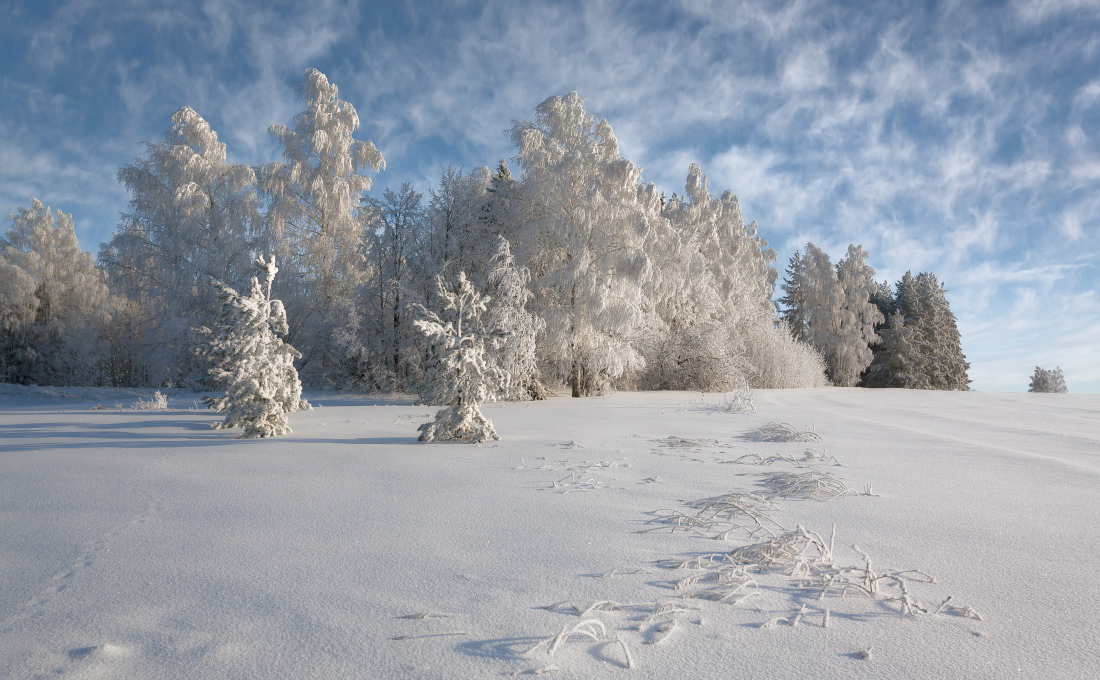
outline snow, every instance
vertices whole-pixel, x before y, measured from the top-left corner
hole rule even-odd
[[[150,391],[0,387],[0,674],[14,678],[218,678],[269,677],[486,678],[544,671],[561,678],[776,677],[1094,677],[1100,674],[1100,586],[1100,397],[1090,395],[950,393],[836,388],[754,392],[755,415],[723,412],[729,396],[667,391],[484,406],[503,438],[492,444],[417,443],[417,428],[434,410],[405,399],[308,392],[314,411],[290,414],[294,433],[277,439],[239,440],[233,431],[213,430],[218,414],[194,407],[196,395],[168,389],[170,411],[131,410]],[[759,594],[737,605],[679,597],[670,584],[699,571],[666,569],[656,561],[728,552],[749,542],[733,534],[723,542],[646,523],[657,510],[693,512],[684,502],[734,493],[762,493],[763,474],[830,474],[855,493],[825,501],[775,497],[774,521],[834,539],[836,565],[863,567],[854,545],[869,554],[877,571],[917,569],[934,576],[937,583],[910,582],[912,595],[934,611],[949,594],[954,597],[939,614],[902,615],[899,603],[833,594],[823,600],[780,573],[756,573]],[[818,433],[821,442],[760,442],[745,436],[770,422]],[[842,463],[751,465],[775,455],[799,458],[812,446]],[[689,610],[641,621],[659,603],[674,603]],[[583,624],[555,648],[553,636]],[[982,620],[959,615],[970,606]]]

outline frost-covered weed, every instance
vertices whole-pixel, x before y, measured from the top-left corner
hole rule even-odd
[[[786,423],[770,422],[746,433],[743,438],[750,441],[763,442],[815,442],[822,441],[822,437],[811,429],[800,431],[796,429],[791,425]]]
[[[167,397],[158,390],[153,394],[149,400],[145,400],[139,399],[131,406],[131,410],[154,411],[168,411]]]
[[[757,484],[767,490],[772,497],[779,497],[806,500],[829,500],[848,495],[852,493],[842,481],[827,472],[817,471],[804,472],[806,473],[778,472],[765,474]]]

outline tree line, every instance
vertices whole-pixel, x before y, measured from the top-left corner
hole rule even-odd
[[[310,68],[299,86],[303,109],[289,124],[269,128],[281,158],[257,167],[229,162],[226,146],[203,118],[188,106],[176,112],[166,136],[117,173],[131,199],[115,233],[94,259],[77,245],[71,216],[38,203],[17,212],[0,247],[0,380],[32,384],[207,387],[213,362],[208,329],[217,321],[226,287],[247,287],[257,256],[275,256],[280,273],[269,294],[285,306],[286,340],[300,355],[293,361],[305,385],[426,393],[437,357],[415,322],[443,309],[437,278],[462,279],[486,301],[485,322],[501,333],[487,350],[503,399],[541,398],[549,386],[565,385],[575,397],[621,388],[727,391],[743,383],[762,388],[810,387],[833,383],[965,389],[965,361],[940,370],[935,347],[954,320],[932,275],[905,278],[889,301],[857,246],[834,269],[817,249],[791,262],[780,314],[772,298],[778,279],[774,251],[743,216],[732,192],[712,195],[699,165],[690,165],[683,194],[666,195],[641,179],[641,168],[622,156],[609,122],[586,111],[577,93],[545,99],[530,120],[512,122],[518,177],[506,163],[465,171],[447,166],[426,196],[407,183],[372,196],[370,173],[385,169],[384,157],[371,142],[355,139],[360,117],[323,73]]]

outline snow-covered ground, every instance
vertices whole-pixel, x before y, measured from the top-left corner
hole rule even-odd
[[[237,440],[187,393],[170,393],[170,411],[129,410],[142,391],[0,388],[0,676],[16,678],[479,678],[545,673],[564,678],[1100,677],[1100,399],[1095,395],[990,394],[831,389],[756,392],[756,415],[721,412],[722,395],[646,393],[485,406],[503,440],[485,446],[417,443],[417,429],[434,411],[407,400],[307,393],[317,409],[290,416],[294,434],[272,440]],[[821,442],[753,442],[752,431],[772,421],[815,432]]]

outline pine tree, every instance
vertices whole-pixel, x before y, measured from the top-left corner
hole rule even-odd
[[[475,291],[463,272],[459,272],[457,280],[450,284],[441,275],[436,278],[439,298],[444,304],[444,312],[450,312],[446,321],[434,312],[419,306],[420,318],[414,322],[432,344],[437,361],[430,366],[431,372],[426,378],[431,388],[429,403],[443,404],[432,423],[421,424],[419,440],[427,442],[438,440],[455,440],[476,443],[500,439],[491,422],[480,411],[479,404],[491,399],[498,393],[504,380],[502,372],[487,361],[485,344],[500,335],[496,329],[484,330],[481,326],[487,300]]]
[[[778,299],[783,308],[779,316],[789,327],[791,335],[797,340],[805,342],[809,339],[808,321],[809,313],[803,287],[804,270],[800,253],[796,250],[785,271],[786,276],[782,285],[784,295]]]
[[[218,390],[224,390],[224,395],[204,399],[209,407],[225,415],[224,421],[216,426],[220,429],[243,427],[242,438],[278,436],[292,432],[286,414],[311,408],[301,397],[302,387],[293,361],[302,355],[280,337],[288,334],[287,317],[281,301],[271,298],[272,286],[277,270],[274,257],[266,261],[261,255],[254,263],[256,275],[251,278],[249,295],[245,296],[220,281],[213,282],[223,306],[221,316],[214,329],[203,327],[196,330],[208,340],[196,352],[211,364],[210,383]]]
[[[492,364],[501,370],[505,377],[500,398],[516,401],[545,399],[547,393],[541,382],[536,353],[536,337],[544,330],[545,322],[527,310],[533,296],[528,287],[530,272],[524,267],[518,267],[511,253],[509,242],[502,236],[498,236],[498,248],[492,259],[488,280],[490,294],[486,317],[486,327],[499,330],[504,336],[496,343],[490,343],[486,348]]]
[[[946,298],[946,290],[931,273],[923,272],[915,277],[908,271],[896,287],[897,306],[904,317],[906,326],[913,328],[916,348],[920,358],[915,363],[920,366],[922,376],[918,381],[920,388],[942,390],[967,390],[970,381],[967,374],[969,366],[961,349],[961,340],[955,317]]]
[[[1035,371],[1030,382],[1028,391],[1034,393],[1068,393],[1062,370],[1059,366],[1053,370],[1047,370],[1036,366]]]
[[[72,216],[58,210],[53,212],[36,199],[32,199],[32,206],[9,216],[12,226],[0,240],[0,380],[29,384],[52,385],[79,385],[97,383],[104,350],[100,335],[108,310],[108,291],[101,271],[97,269],[90,254],[81,251],[75,234]]]
[[[367,279],[365,256],[365,217],[359,208],[362,196],[373,183],[364,173],[368,170],[380,171],[385,161],[373,143],[356,140],[353,136],[361,123],[353,105],[340,99],[338,89],[322,72],[307,68],[300,90],[306,109],[294,118],[294,129],[274,124],[268,131],[282,148],[283,161],[264,165],[261,170],[261,184],[270,202],[267,220],[286,274],[279,290],[292,314],[289,339],[303,349],[303,373],[318,381],[340,384],[357,377],[364,351],[359,334],[363,304],[358,295]]]
[[[900,310],[895,310],[888,319],[885,327],[878,329],[882,341],[877,345],[874,359],[864,375],[863,384],[868,387],[889,387],[919,389],[931,389],[923,365],[923,360],[918,348],[914,328],[906,326],[904,318]]]

